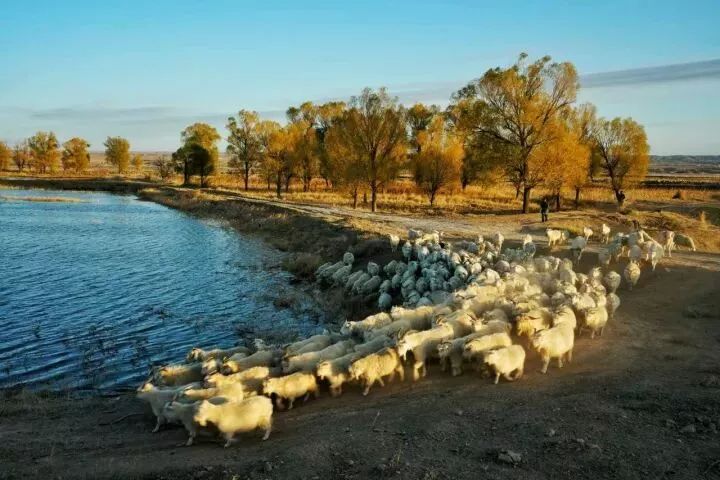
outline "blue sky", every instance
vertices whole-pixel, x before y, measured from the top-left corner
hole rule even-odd
[[[257,110],[269,118],[280,119],[287,106],[309,100],[345,99],[366,86],[386,86],[405,103],[420,101],[446,104],[450,93],[493,66],[512,64],[520,51],[575,62],[584,84],[578,100],[595,102],[602,116],[631,116],[646,126],[653,154],[720,154],[720,6],[716,0],[691,2],[665,1],[442,1],[241,1],[18,1],[4,0],[0,20],[0,139],[14,142],[42,129],[55,131],[62,141],[76,135],[87,138],[98,151],[107,135],[125,135],[137,150],[169,150],[178,147],[180,130],[194,121],[206,121],[223,130],[226,117],[241,108]]]

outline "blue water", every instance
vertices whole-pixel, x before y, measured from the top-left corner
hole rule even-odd
[[[191,346],[230,346],[238,342],[238,330],[246,335],[307,334],[319,329],[316,307],[291,288],[289,276],[278,269],[279,253],[252,239],[241,237],[225,226],[199,220],[160,205],[125,196],[102,193],[25,190],[0,190],[0,388],[22,385],[54,389],[83,387],[110,388],[133,385],[146,376],[149,364],[180,360]],[[290,293],[299,297],[296,309],[277,309],[272,301]],[[27,197],[60,197],[80,200],[72,203],[27,201]]]

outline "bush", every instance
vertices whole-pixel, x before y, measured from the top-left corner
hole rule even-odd
[[[673,196],[672,198],[674,199],[678,199],[685,200],[686,197],[684,192],[680,190],[678,190]]]
[[[312,278],[318,267],[323,263],[321,258],[315,254],[303,252],[287,255],[282,262],[282,267],[297,277],[307,279]]]

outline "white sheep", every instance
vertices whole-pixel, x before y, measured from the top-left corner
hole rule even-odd
[[[604,223],[603,223],[601,227],[601,241],[604,245],[605,244],[609,243],[610,239],[611,231],[610,227]]]
[[[548,246],[552,248],[554,246],[562,243],[563,239],[563,231],[559,230],[547,228],[546,230],[546,234],[548,241]]]
[[[325,348],[331,344],[333,340],[331,335],[317,334],[306,339],[294,342],[288,345],[284,349],[284,356],[286,357],[319,350]],[[341,329],[341,333],[344,333]]]
[[[383,292],[379,295],[378,300],[378,308],[381,310],[385,311],[389,310],[392,306],[392,299],[391,295],[386,292]]]
[[[556,358],[558,362],[558,368],[562,368],[564,356],[568,362],[572,362],[572,353],[574,345],[574,333],[573,326],[568,323],[561,323],[549,329],[539,332],[530,339],[533,347],[539,354],[543,362],[542,373],[546,373],[550,362],[552,358]]]
[[[373,384],[377,381],[381,386],[385,386],[382,377],[389,376],[391,381],[397,373],[402,381],[404,380],[404,369],[397,352],[394,348],[388,347],[378,352],[354,361],[349,368],[350,379],[362,381],[364,385],[363,395],[367,395]]]
[[[393,234],[389,234],[388,237],[391,249],[392,252],[398,251],[397,250],[400,240],[399,236]]]
[[[577,318],[573,309],[566,305],[562,305],[555,310],[553,316],[552,322],[553,328],[562,325],[567,325],[574,329],[577,327]]]
[[[235,373],[247,369],[258,366],[264,366],[268,367],[273,365],[281,355],[283,351],[275,350],[262,350],[243,358],[237,358],[231,357],[224,362],[221,371],[225,374]]]
[[[579,263],[583,252],[587,245],[587,239],[582,236],[576,236],[571,243],[570,248],[574,263]]]
[[[609,319],[613,318],[616,311],[620,305],[620,298],[616,294],[611,292],[607,296],[606,308],[608,312]]]
[[[172,401],[177,394],[188,388],[199,387],[203,385],[200,383],[175,387],[162,388],[156,386],[149,382],[146,382],[137,389],[137,398],[149,403],[152,411],[156,418],[156,425],[152,432],[154,433],[159,431],[161,425],[169,422],[163,413],[163,406],[167,403]]]
[[[223,375],[219,373],[214,374],[207,377],[204,382],[206,387],[221,387],[231,384],[238,384],[242,385],[245,396],[250,396],[261,393],[263,381],[268,378],[277,376],[281,374],[281,369],[277,368],[270,368],[266,366],[256,366],[231,375]]]
[[[210,422],[222,433],[226,441],[224,446],[228,447],[232,444],[234,437],[237,433],[247,432],[257,429],[264,430],[263,440],[267,439],[271,433],[273,408],[271,399],[263,396],[257,396],[238,402],[229,402],[219,405],[215,405],[208,401],[201,401],[193,420],[201,426],[206,426]]]
[[[292,374],[276,378],[268,378],[263,383],[263,393],[270,398],[275,393],[276,407],[283,409],[283,399],[288,401],[288,410],[292,409],[295,398],[303,397],[306,402],[312,392],[317,399],[319,392],[315,374],[307,372],[297,372]]]
[[[488,366],[495,374],[494,384],[497,384],[501,375],[508,381],[513,381],[522,377],[524,370],[525,352],[522,346],[518,345],[512,345],[488,351],[484,356],[484,364]]]
[[[604,276],[603,280],[604,284],[609,292],[614,293],[620,285],[621,281],[621,276],[616,272],[611,270]]]
[[[496,232],[496,233],[492,235],[491,239],[493,243],[497,248],[498,252],[502,250],[502,246],[504,242],[504,237],[500,232]]]
[[[353,352],[335,359],[324,361],[319,363],[316,370],[316,374],[320,379],[328,382],[330,392],[333,397],[339,396],[342,392],[342,385],[350,380],[349,366],[363,354],[359,352]]]
[[[349,334],[362,334],[365,332],[383,327],[392,323],[393,319],[387,312],[381,312],[377,314],[371,315],[360,321],[353,322],[351,321],[346,321],[341,329],[341,333],[348,335]]]
[[[583,235],[587,243],[590,239],[592,237],[594,233],[592,229],[588,227],[584,227],[583,230]]]
[[[170,423],[178,423],[183,425],[188,433],[188,439],[185,446],[191,446],[201,427],[195,421],[195,416],[199,408],[200,402],[185,403],[176,401],[166,403],[163,409],[163,415],[170,420]],[[211,403],[217,405],[229,402],[227,398],[221,397],[214,397],[207,400]]]
[[[426,306],[413,309],[408,309],[401,307],[393,307],[390,312],[390,315],[394,321],[403,320],[409,322],[411,329],[418,330],[423,330],[430,327],[430,323],[433,313],[433,306]]]
[[[411,241],[417,240],[423,236],[423,231],[418,229],[414,229],[410,228],[409,230],[408,228],[408,239]]]
[[[412,248],[412,244],[407,241],[402,245],[401,250],[404,258],[408,260],[411,258],[412,253],[413,249]]]
[[[343,263],[346,265],[352,265],[354,262],[354,255],[350,252],[346,252],[343,256]]]
[[[595,307],[589,308],[584,311],[584,323],[583,328],[588,328],[591,332],[591,338],[594,338],[596,333],[601,337],[608,320],[608,310],[604,307]]]
[[[635,262],[631,261],[627,265],[623,273],[624,278],[627,283],[630,290],[636,285],[640,277],[641,272],[639,264]]]
[[[660,234],[659,242],[667,253],[668,257],[672,257],[672,251],[675,246],[675,232],[668,230],[662,230]]]
[[[161,367],[154,372],[152,376],[154,383],[165,386],[180,386],[203,380],[202,363],[198,362],[197,363],[187,364],[168,365]]]
[[[354,352],[364,356],[372,353],[376,353],[386,347],[393,346],[395,345],[395,340],[389,337],[384,335],[380,335],[366,342],[358,344],[354,346]]]
[[[629,248],[628,255],[630,262],[640,262],[640,261],[643,257],[643,253],[642,248],[638,245],[634,245]]]
[[[214,349],[206,351],[200,348],[194,348],[187,354],[187,362],[201,362],[210,359],[224,360],[226,358],[238,353],[242,353],[249,355],[251,352],[249,348],[242,346],[239,346],[226,349]]]
[[[190,388],[180,391],[174,398],[175,400],[186,403],[210,399],[214,397],[221,397],[225,398],[229,401],[242,401],[245,397],[245,389],[242,383],[239,382],[235,383],[226,383],[216,387],[194,388]]]
[[[692,250],[693,252],[696,251],[695,241],[689,236],[685,234],[679,233],[675,233],[673,241],[673,246],[681,246],[686,247]]]
[[[610,252],[609,248],[600,248],[598,252],[598,263],[602,266],[609,266],[612,256]]]
[[[517,318],[515,326],[518,337],[524,335],[529,337],[533,335],[538,331],[546,329],[550,327],[552,323],[552,314],[547,308],[537,308],[521,315]]]
[[[309,372],[314,371],[318,363],[322,361],[337,358],[351,352],[355,343],[351,341],[340,341],[321,350],[313,352],[309,352],[286,358],[282,364],[283,372],[287,374],[300,371]]]
[[[645,258],[645,260],[651,264],[652,270],[654,273],[656,266],[664,255],[664,249],[657,241],[651,240],[652,241],[645,242],[643,246]]]
[[[453,328],[449,325],[442,325],[425,331],[409,333],[399,340],[397,346],[398,355],[405,361],[407,353],[412,351],[414,360],[413,369],[413,380],[417,381],[421,376],[425,377],[427,372],[426,365],[426,360],[430,357],[437,353],[437,348],[440,343],[453,337]]]
[[[484,335],[472,339],[466,342],[463,347],[462,358],[469,362],[472,362],[481,358],[484,352],[495,348],[504,347],[512,345],[512,341],[507,332],[503,331]]]

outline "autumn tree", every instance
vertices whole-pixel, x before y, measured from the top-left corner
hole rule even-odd
[[[130,144],[127,139],[120,137],[107,137],[105,143],[104,141],[106,162],[116,167],[119,173],[126,173],[129,168],[131,158],[130,157]]]
[[[318,108],[310,102],[306,102],[297,107],[291,107],[287,110],[286,115],[289,123],[294,126],[295,144],[294,148],[295,156],[295,164],[303,184],[303,191],[307,192],[310,190],[312,179],[317,173],[318,167],[318,156],[319,150],[318,139],[316,131],[316,124],[318,113]]]
[[[44,132],[40,131],[28,139],[28,146],[30,150],[32,166],[40,173],[52,173],[56,171],[60,157],[59,142],[53,132]]]
[[[205,149],[209,155],[209,161],[211,165],[205,167],[205,172],[211,174],[218,170],[219,151],[217,143],[222,138],[215,128],[208,124],[204,123],[194,123],[184,129],[181,133],[181,139],[183,147],[187,149],[187,154],[191,153],[192,145],[196,145]],[[194,172],[191,174],[200,174],[198,169],[193,168]],[[194,150],[199,155],[200,150]]]
[[[334,188],[340,189],[348,192],[352,199],[352,207],[357,209],[359,191],[365,183],[364,166],[361,156],[358,152],[352,149],[349,143],[344,140],[341,134],[340,128],[330,128],[327,133],[325,140],[326,149],[329,159],[333,166],[332,170],[329,174],[329,178],[332,182]]]
[[[216,162],[213,158],[212,152],[207,149],[203,146],[197,143],[191,143],[186,147],[186,153],[190,167],[192,173],[198,175],[200,178],[200,187],[203,188],[206,186],[206,178],[213,173],[216,166]]]
[[[139,173],[143,173],[142,172],[144,168],[144,159],[142,154],[140,153],[136,153],[132,155],[131,163],[133,167],[134,170]]]
[[[357,159],[362,176],[371,193],[371,210],[376,212],[378,191],[387,182],[395,177],[400,169],[406,154],[405,110],[397,104],[397,100],[390,97],[384,88],[377,91],[365,88],[360,95],[350,100],[349,107],[335,127],[337,130],[338,140],[344,143],[347,151],[351,152],[352,157]]]
[[[574,203],[576,209],[579,208],[580,198],[581,192],[587,183],[593,179],[600,169],[600,160],[595,147],[593,137],[597,123],[597,118],[596,107],[588,102],[577,107],[572,113],[570,119],[571,126],[577,133],[580,143],[586,147],[588,155],[587,166],[587,170],[584,175],[580,172],[576,171],[576,175],[572,177],[570,186],[574,189],[575,197]]]
[[[481,102],[482,108],[469,109],[476,115],[472,120],[475,134],[486,138],[488,142],[498,142],[507,147],[508,156],[504,166],[507,176],[523,189],[523,213],[528,211],[531,190],[542,182],[543,172],[532,172],[530,160],[534,150],[543,144],[552,140],[553,129],[552,124],[569,109],[575,100],[578,87],[578,77],[574,66],[570,62],[552,63],[549,55],[531,63],[526,63],[527,55],[522,53],[517,61],[512,67],[490,69],[479,79],[472,82],[455,94],[454,99],[470,99],[476,102]]]
[[[317,106],[317,124],[315,131],[317,139],[318,155],[318,174],[325,182],[326,186],[329,186],[332,177],[334,176],[335,166],[333,162],[333,156],[329,154],[327,143],[327,136],[329,131],[342,115],[346,107],[345,102],[333,101]]]
[[[19,143],[13,148],[12,157],[12,161],[16,166],[19,172],[21,172],[29,165],[31,158],[31,153],[27,141],[22,141],[24,142]]]
[[[291,124],[281,127],[277,122],[265,121],[261,126],[264,155],[263,161],[266,174],[275,184],[277,198],[281,198],[283,184],[287,185],[292,175],[294,148],[297,136],[298,129]]]
[[[608,176],[617,201],[621,205],[622,199],[621,192],[629,180],[641,180],[646,175],[649,164],[649,153],[650,149],[644,127],[630,118],[617,118],[611,120],[599,119],[593,136],[598,155],[601,160],[601,167]]]
[[[74,137],[63,144],[62,159],[63,171],[74,170],[77,172],[83,172],[88,169],[90,162],[90,155],[88,151],[90,144],[85,140],[78,137]]]
[[[588,176],[590,153],[589,147],[583,143],[580,132],[571,121],[565,123],[558,123],[554,125],[555,131],[553,135],[553,141],[542,144],[533,152],[530,161],[533,166],[533,171],[547,171],[544,186],[549,189],[554,198],[557,211],[561,209],[561,196],[563,188],[570,187],[576,187],[584,184]]]
[[[161,180],[165,181],[169,180],[172,176],[175,166],[173,160],[166,155],[162,155],[153,161],[153,165],[157,173]]]
[[[415,136],[417,151],[413,156],[412,163],[415,182],[427,196],[431,207],[433,206],[437,195],[440,190],[457,181],[460,175],[464,153],[461,139],[455,136],[441,116],[435,116],[423,129],[419,130]]]
[[[12,152],[8,145],[4,142],[0,141],[0,170],[8,170],[12,156]]]
[[[171,154],[171,160],[174,166],[176,172],[183,174],[183,185],[188,186],[190,183],[190,179],[192,175],[192,171],[190,159],[187,148],[183,146],[179,148]]]
[[[229,162],[229,167],[234,170],[241,173],[244,181],[244,186],[245,190],[249,190],[249,184],[250,174],[260,161],[262,156],[262,145],[258,128],[260,121],[257,112],[244,110],[240,110],[236,117],[229,117],[226,127],[229,132],[227,139],[228,145],[226,150],[230,157]]]
[[[437,105],[432,105],[428,106],[422,103],[418,103],[407,109],[405,117],[408,127],[410,139],[410,147],[414,153],[420,153],[421,147],[418,137],[419,133],[426,131],[435,117],[440,111]]]

